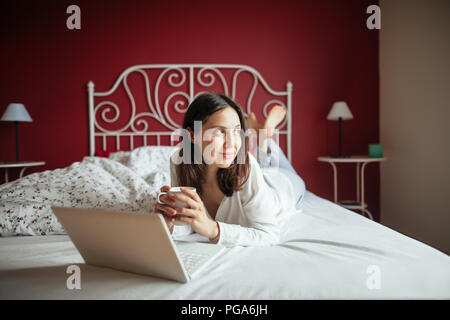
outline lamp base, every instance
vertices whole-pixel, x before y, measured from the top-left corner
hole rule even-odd
[[[18,163],[19,159],[19,121],[15,121],[15,126],[16,142],[16,160]]]

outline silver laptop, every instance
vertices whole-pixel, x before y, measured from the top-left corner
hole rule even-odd
[[[207,266],[225,247],[219,245],[207,243],[182,241],[174,241],[161,214],[147,213],[133,213],[92,209],[52,207],[54,213],[64,228],[79,252],[87,264],[105,267],[146,275],[161,277],[182,282],[187,282],[201,273]]]

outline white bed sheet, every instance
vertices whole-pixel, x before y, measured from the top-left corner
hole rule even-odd
[[[394,231],[307,191],[302,210],[294,213],[284,227],[282,234],[282,244],[270,247],[237,247],[229,248],[211,264],[209,269],[199,277],[186,284],[163,279],[86,265],[69,238],[65,235],[31,236],[0,238],[0,299],[450,299],[450,258],[445,254],[420,242]],[[65,272],[68,266],[74,264],[81,267],[81,290],[68,290],[65,283],[70,275]],[[370,289],[366,283],[376,275],[370,272],[370,265],[379,271],[380,289]]]

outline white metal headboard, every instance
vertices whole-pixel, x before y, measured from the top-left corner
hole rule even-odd
[[[286,91],[275,91],[270,88],[259,72],[250,66],[229,64],[151,64],[133,66],[125,70],[117,79],[110,90],[106,92],[94,92],[94,84],[91,80],[87,85],[88,90],[89,120],[90,156],[94,156],[96,149],[96,137],[101,137],[103,150],[107,150],[107,137],[116,137],[116,149],[120,150],[120,137],[128,137],[130,144],[130,150],[134,149],[134,139],[137,135],[143,138],[143,145],[147,145],[147,137],[156,136],[158,145],[160,145],[160,136],[170,136],[173,130],[181,128],[181,124],[175,123],[168,112],[170,101],[176,96],[182,96],[187,102],[177,101],[173,104],[174,110],[180,113],[184,113],[191,102],[199,95],[207,91],[196,91],[196,87],[208,88],[214,85],[217,81],[222,87],[223,93],[234,100],[236,96],[236,87],[239,75],[246,72],[251,75],[253,82],[245,105],[240,104],[246,116],[252,111],[252,102],[258,83],[270,95],[276,97],[266,102],[263,107],[263,114],[266,118],[269,105],[280,104],[287,108],[286,118],[278,127],[280,135],[286,135],[288,160],[291,161],[291,133],[292,83],[288,81],[286,85]],[[122,83],[131,105],[131,115],[126,124],[119,129],[107,130],[97,120],[97,114],[102,107],[101,120],[105,123],[114,123],[119,119],[120,109],[114,101],[104,100],[95,104],[94,99],[99,100],[114,93],[121,83]],[[136,104],[135,99],[129,88],[127,81],[128,76],[135,72],[141,74],[145,81],[146,97],[147,103],[146,112],[136,113]],[[184,91],[176,91],[167,96],[165,101],[160,101],[159,93],[163,78],[167,77],[167,83],[172,89],[183,85],[188,89]],[[143,117],[149,117],[156,120],[169,130],[167,131],[151,131],[147,122]],[[149,72],[157,72],[160,70],[152,89],[149,79]],[[232,73],[231,82],[226,80],[224,74],[225,70]],[[110,112],[114,112],[114,117],[107,117]],[[141,130],[136,129],[136,125],[143,126]],[[185,109],[180,109],[180,105],[185,105]],[[153,104],[151,94],[153,89]]]

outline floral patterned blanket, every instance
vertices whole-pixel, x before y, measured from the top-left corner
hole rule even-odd
[[[169,162],[170,156],[176,147],[164,146],[145,146],[129,152],[120,152],[111,154],[109,158],[91,157],[86,157],[80,162],[76,162],[65,168],[34,173],[12,182],[0,185],[0,232],[2,236],[19,235],[38,235],[65,234],[64,229],[52,212],[51,206],[90,208],[96,208],[136,212],[149,212],[153,210],[157,193],[162,185],[170,184],[170,173]]]

